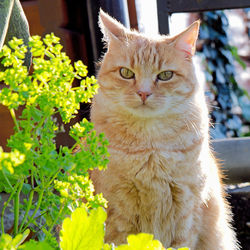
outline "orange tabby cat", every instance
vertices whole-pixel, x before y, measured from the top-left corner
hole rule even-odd
[[[124,243],[128,234],[143,232],[154,234],[155,238],[160,240],[165,247],[178,247],[187,246],[194,250],[227,250],[238,249],[234,233],[230,226],[231,212],[223,197],[223,191],[217,167],[209,146],[208,123],[208,113],[202,86],[197,81],[192,63],[199,26],[198,20],[177,36],[171,37],[165,36],[149,37],[127,29],[108,15],[100,11],[100,24],[108,49],[103,58],[98,77],[98,81],[100,85],[99,93],[94,98],[91,113],[91,118],[97,132],[104,132],[109,141],[110,162],[106,171],[93,171],[92,176],[97,192],[102,192],[108,201],[108,217],[106,227],[107,233],[106,238],[107,242]]]

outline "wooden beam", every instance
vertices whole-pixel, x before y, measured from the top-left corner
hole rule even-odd
[[[129,17],[130,23],[130,27],[131,29],[135,29],[138,30],[138,22],[136,9],[135,0],[127,0],[128,8]]]

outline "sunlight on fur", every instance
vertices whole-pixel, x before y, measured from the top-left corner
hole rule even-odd
[[[231,214],[229,206],[225,200],[223,188],[221,184],[219,171],[209,146],[208,123],[208,113],[203,86],[197,81],[192,61],[199,29],[199,20],[194,23],[181,33],[173,37],[163,36],[148,37],[135,31],[129,30],[101,10],[99,24],[104,35],[107,51],[102,59],[100,69],[98,73],[99,92],[94,98],[91,110],[91,119],[98,133],[104,132],[109,141],[110,162],[106,171],[92,171],[92,177],[97,192],[102,192],[108,201],[108,218],[106,226],[106,241],[117,244],[124,243],[128,234],[143,232],[154,234],[156,239],[160,240],[165,247],[181,247],[186,246],[193,250],[238,250],[234,232],[231,227]]]

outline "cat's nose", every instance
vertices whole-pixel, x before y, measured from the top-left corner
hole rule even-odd
[[[152,93],[147,91],[137,91],[137,93],[140,97],[143,102],[144,104],[146,100],[150,95],[151,97]]]

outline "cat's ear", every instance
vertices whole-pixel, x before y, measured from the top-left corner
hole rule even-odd
[[[122,40],[126,36],[125,33],[126,28],[120,23],[116,20],[100,9],[99,16],[99,25],[104,36],[104,40],[108,42],[112,39],[118,40]]]
[[[192,24],[185,30],[176,36],[174,38],[175,47],[180,50],[184,52],[189,56],[193,56],[195,54],[196,46],[196,42],[198,37],[199,31],[200,21],[198,20]]]

